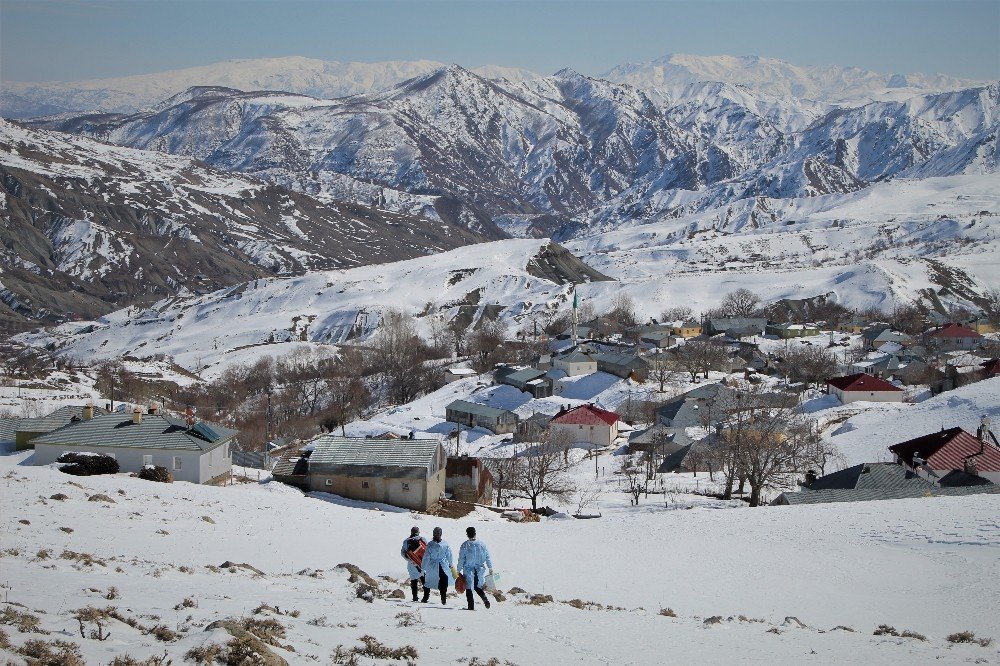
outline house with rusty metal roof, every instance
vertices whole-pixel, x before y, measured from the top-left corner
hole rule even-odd
[[[957,470],[982,477],[994,483],[1000,483],[1000,446],[987,425],[981,425],[976,436],[960,428],[950,428],[899,443],[889,447],[899,464],[927,477],[939,479],[950,472]]]

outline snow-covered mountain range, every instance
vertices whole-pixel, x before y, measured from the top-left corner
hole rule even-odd
[[[518,82],[487,79],[457,66],[448,66],[381,92],[334,100],[217,88],[194,88],[148,112],[125,115],[91,115],[41,123],[44,127],[79,133],[116,144],[192,156],[220,169],[246,172],[321,198],[360,201],[399,212],[416,213],[433,205],[442,218],[496,238],[509,235],[569,237],[595,225],[601,229],[713,208],[752,197],[786,198],[859,190],[872,183],[905,176],[945,176],[996,171],[1000,84],[837,109],[811,119],[723,83],[689,86],[676,101],[565,69],[550,77]]]
[[[434,253],[482,240],[471,232],[425,217],[405,216],[350,203],[318,200],[247,176],[210,169],[189,158],[112,146],[81,137],[30,129],[0,119],[0,321],[47,321],[66,316],[95,317],[127,303],[150,302],[173,294],[212,290],[263,276],[368,264]]]

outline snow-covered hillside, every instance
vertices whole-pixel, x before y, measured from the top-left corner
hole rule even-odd
[[[337,645],[351,648],[366,634],[391,647],[414,646],[422,663],[449,663],[473,658],[517,663],[649,664],[664,660],[790,664],[809,658],[823,663],[890,664],[948,663],[997,660],[997,647],[947,644],[946,635],[967,629],[984,638],[1000,634],[995,612],[999,500],[986,496],[759,509],[669,511],[656,501],[610,510],[597,520],[546,520],[533,524],[512,524],[486,511],[458,520],[371,509],[327,495],[308,496],[274,483],[253,483],[217,488],[180,483],[157,485],[126,477],[69,477],[53,469],[16,466],[22,455],[1,457],[3,495],[5,608],[35,616],[47,636],[4,627],[12,644],[57,638],[79,644],[87,663],[102,664],[125,652],[141,659],[166,652],[177,664],[188,649],[231,639],[224,629],[205,630],[216,619],[274,618],[286,632],[272,649],[290,663],[327,663]],[[474,524],[491,551],[505,591],[514,587],[554,597],[551,603],[530,604],[528,595],[510,594],[487,611],[461,612],[453,596],[448,609],[387,598],[359,599],[341,563],[350,563],[373,575],[385,593],[400,589],[404,570],[398,547],[413,523],[427,533],[438,524],[456,551],[465,525]],[[80,637],[73,611],[88,606],[113,607],[137,626],[109,619],[107,641]],[[880,623],[924,634],[926,640],[871,635]],[[577,608],[563,602],[575,599],[602,605]],[[588,553],[566,566],[570,552]],[[659,615],[660,608],[672,608],[676,617]],[[955,566],[961,566],[965,578],[955,580]],[[168,631],[148,632],[156,624]]]
[[[778,205],[766,218],[727,229],[710,216],[694,216],[594,235],[567,244],[570,250],[612,281],[594,281],[577,288],[583,301],[604,312],[621,291],[633,298],[640,318],[657,317],[668,307],[685,304],[699,310],[715,307],[727,292],[746,286],[769,302],[826,295],[849,307],[891,307],[919,299],[969,305],[988,287],[1000,283],[997,214],[979,215],[988,202],[980,195],[1000,192],[1000,180],[994,175],[881,184],[858,193],[792,200],[785,209]],[[434,316],[449,321],[461,312],[472,325],[486,312],[499,313],[514,329],[568,308],[570,284],[528,267],[547,243],[535,240],[508,240],[476,245],[428,257],[377,266],[312,273],[296,278],[259,280],[206,295],[166,299],[149,308],[125,308],[94,323],[71,323],[23,339],[76,358],[111,358],[126,354],[142,357],[163,353],[175,356],[179,364],[198,373],[242,347],[305,339],[323,345],[365,338],[378,326],[380,313],[391,306],[419,316],[426,333]],[[752,202],[760,212],[773,202]]]
[[[443,63],[425,60],[367,63],[329,61],[293,56],[292,57],[232,60],[207,65],[151,74],[74,82],[46,83],[5,82],[0,92],[0,116],[11,118],[28,118],[68,112],[102,112],[129,113],[148,108],[193,86],[217,86],[246,90],[270,90],[301,94],[322,98],[335,98],[380,90],[442,67]],[[525,70],[490,65],[475,70],[488,78],[529,79],[538,75]]]
[[[185,157],[112,146],[77,136],[28,128],[0,119],[0,240],[0,318],[26,322],[71,317],[92,318],[124,302],[150,302],[171,294],[211,290],[263,276],[378,262],[427,254],[482,240],[464,229],[424,217],[410,217],[328,199],[324,202],[247,176],[214,170]]]
[[[827,437],[844,456],[844,462],[849,465],[865,462],[891,461],[891,455],[883,444],[888,432],[895,443],[910,439],[943,429],[961,427],[970,432],[974,432],[982,416],[990,416],[995,422],[1000,419],[1000,379],[992,378],[949,391],[915,404],[857,403],[839,408],[823,418],[833,419]]]

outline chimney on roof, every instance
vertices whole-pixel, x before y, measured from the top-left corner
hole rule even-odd
[[[191,406],[188,406],[185,411],[185,421],[186,425],[190,427],[195,425],[196,421],[195,416],[195,408]]]
[[[977,437],[981,444],[985,444],[989,436],[991,421],[989,416],[985,415],[981,417],[981,423],[977,431]]]
[[[148,410],[147,410],[149,414],[154,415],[158,413],[159,408],[157,404],[156,403],[152,403],[148,408]]]
[[[94,415],[94,406],[92,402],[88,402],[83,408],[82,413],[82,418],[84,421],[88,421],[92,419]]]
[[[138,405],[133,407],[132,420],[134,424],[140,424],[142,420],[142,413],[143,415],[142,408]]]
[[[805,475],[804,481],[802,485],[806,487],[810,487],[816,481],[817,477],[815,470],[808,470]]]

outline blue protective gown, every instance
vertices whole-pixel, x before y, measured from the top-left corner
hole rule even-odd
[[[486,578],[486,568],[493,569],[493,564],[487,547],[483,544],[474,539],[470,539],[461,544],[458,562],[458,569],[465,576],[467,585],[471,590],[477,581],[480,588],[484,585]]]
[[[401,556],[407,561],[407,568],[410,581],[411,580],[417,580],[421,578],[422,574],[420,568],[415,565],[408,555],[407,543],[411,537],[403,541],[403,543],[400,551]],[[422,542],[426,543],[426,541],[421,537],[417,537]]]
[[[439,567],[444,570],[448,587],[454,583],[451,570],[454,565],[453,553],[449,545],[443,541],[439,542],[431,541],[427,546],[422,562],[422,568],[425,573],[425,586],[431,589],[436,589],[440,588]]]

